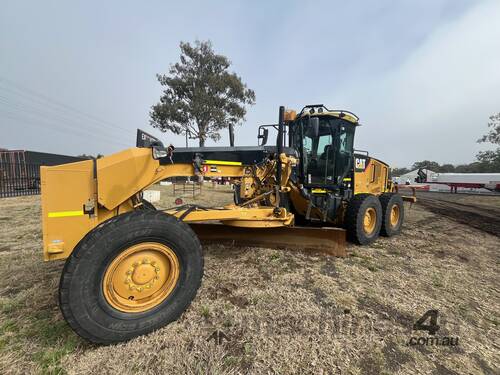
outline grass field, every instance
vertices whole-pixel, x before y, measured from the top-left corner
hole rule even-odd
[[[417,204],[407,210],[403,235],[392,238],[380,238],[372,247],[349,246],[347,259],[261,248],[234,248],[212,245],[205,248],[205,273],[202,285],[194,302],[178,321],[151,334],[120,345],[101,347],[88,344],[75,335],[64,322],[58,308],[57,291],[62,262],[43,263],[41,256],[41,233],[39,196],[0,199],[0,374],[49,373],[195,374],[276,373],[430,374],[499,373],[500,354],[500,313],[499,237],[428,210]],[[412,331],[414,322],[429,309],[438,309],[440,328],[436,336],[458,338],[458,346],[408,345],[411,337],[428,337],[426,331]],[[208,205],[220,205],[233,199],[227,187],[205,187],[202,196],[183,200]],[[162,191],[161,208],[173,206],[174,198],[169,187],[154,187]],[[480,206],[500,208],[500,200],[495,197],[481,197]],[[219,345],[210,338],[214,332],[222,332],[227,338]],[[467,204],[475,204],[474,200],[467,198]]]

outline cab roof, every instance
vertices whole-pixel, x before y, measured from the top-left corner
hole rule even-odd
[[[316,104],[312,105],[308,105],[303,108],[296,117],[299,118],[309,116],[328,116],[340,118],[359,126],[359,118],[353,113],[349,111],[345,110],[331,110],[322,104]]]

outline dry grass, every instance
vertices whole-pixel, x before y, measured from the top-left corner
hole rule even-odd
[[[156,185],[150,189],[153,190],[159,190],[161,193],[161,201],[153,204],[158,208],[165,209],[176,206],[175,201],[176,198],[182,198],[184,204],[197,204],[207,206],[223,206],[229,203],[233,203],[233,191],[229,185],[213,185],[207,182],[202,187],[201,194],[196,194],[193,198],[193,194],[188,192],[184,193],[179,193],[173,194],[173,189],[172,185],[164,186]]]
[[[0,309],[0,373],[50,372],[55,373],[170,373],[174,374],[289,373],[374,373],[412,373],[461,374],[498,373],[500,305],[498,266],[498,238],[426,211],[416,205],[408,212],[404,235],[390,239],[382,238],[370,247],[349,246],[350,257],[341,259],[268,249],[212,246],[205,248],[206,265],[203,283],[196,299],[180,320],[156,332],[123,344],[106,347],[90,346],[75,336],[63,321],[57,307],[57,285],[62,263],[42,263],[38,197],[0,199]],[[414,321],[431,308],[440,310],[440,335],[460,337],[458,347],[411,347],[406,345],[411,335],[426,335],[412,330]],[[215,191],[209,187],[195,201],[201,204],[221,203],[232,200],[231,194],[220,187]],[[225,333],[229,340],[219,345],[207,339],[216,329]],[[175,197],[164,193],[160,207],[171,206]],[[160,187],[167,194],[170,188]]]
[[[0,286],[0,373],[32,373],[42,371],[59,373],[61,359],[69,353],[73,352],[80,341],[64,322],[57,306],[57,295],[58,281],[62,266],[62,262],[44,263],[41,258],[41,234],[39,197],[1,198],[0,203],[0,273],[1,277]]]

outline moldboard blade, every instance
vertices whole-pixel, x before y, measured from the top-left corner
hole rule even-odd
[[[188,223],[198,236],[202,243],[222,243],[237,246],[250,246],[319,252],[334,256],[343,257],[347,256],[345,247],[346,237],[345,230],[340,228],[324,227],[326,228],[308,227],[287,227],[265,228],[256,228],[234,227],[221,224],[201,223]]]

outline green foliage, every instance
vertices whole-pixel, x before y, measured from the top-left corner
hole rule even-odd
[[[429,170],[437,172],[440,167],[439,163],[438,163],[434,161],[423,160],[425,161],[416,162],[412,165],[411,169],[413,170],[421,168],[424,169],[429,169]]]
[[[439,171],[439,172],[444,173],[450,173],[455,172],[455,166],[451,164],[444,164],[440,166]]]
[[[438,162],[425,160],[423,161],[413,163],[412,167],[412,171],[413,170],[421,168],[424,169],[428,169],[434,172],[443,173],[451,173],[456,172],[456,167],[450,163],[441,165]]]
[[[497,150],[491,151],[487,151],[479,152],[477,156],[478,162],[483,163],[500,164],[500,148],[495,149]]]
[[[200,312],[201,316],[205,318],[209,318],[211,315],[209,306],[205,305],[202,305],[200,309]]]
[[[480,152],[477,156],[478,160],[469,164],[456,165],[448,164],[439,165],[439,163],[432,161],[425,161],[415,162],[412,166],[412,170],[420,168],[427,169],[439,173],[496,173],[500,172],[500,148],[495,151],[488,151]],[[392,176],[399,176],[405,173],[397,174],[394,171],[409,171],[405,168],[397,168],[392,171]]]
[[[207,138],[217,141],[220,139],[220,129],[229,128],[231,145],[234,145],[234,126],[244,120],[246,112],[245,104],[253,105],[255,101],[255,94],[253,90],[247,88],[239,76],[228,71],[231,63],[227,57],[215,53],[210,41],[202,42],[196,41],[194,46],[189,43],[180,42],[181,55],[180,61],[170,66],[169,74],[162,75],[158,74],[157,78],[161,85],[165,87],[159,103],[153,106],[150,115],[150,122],[152,126],[163,131],[170,131],[176,134],[189,134],[192,139],[199,139],[199,145],[203,147]]]
[[[490,122],[488,124],[488,128],[490,128],[489,132],[477,141],[480,143],[484,142],[488,142],[494,144],[500,145],[500,112],[489,117]]]
[[[483,151],[479,152],[476,156],[477,159],[476,166],[479,172],[500,172],[500,146],[496,150],[490,151]],[[500,145],[500,112],[489,117],[490,121],[488,124],[489,132],[477,141],[480,143],[484,142],[488,142],[493,144]]]

